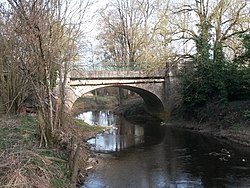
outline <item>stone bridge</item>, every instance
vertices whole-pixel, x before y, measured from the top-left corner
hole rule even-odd
[[[136,71],[79,71],[75,70],[69,73],[67,82],[66,93],[66,104],[69,109],[71,109],[74,103],[78,98],[87,93],[93,90],[105,87],[118,87],[130,90],[136,93],[142,97],[144,101],[145,105],[147,111],[159,117],[165,116],[167,110],[168,112],[170,106],[169,97],[169,92],[166,93],[166,88],[165,75],[158,73],[154,75],[150,74],[150,76],[142,72]]]

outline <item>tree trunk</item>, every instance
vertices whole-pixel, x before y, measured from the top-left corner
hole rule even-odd
[[[71,172],[72,172],[71,176],[71,180],[70,185],[71,183],[70,187],[73,188],[77,187],[76,186],[76,185],[78,178],[79,162],[81,147],[79,143],[78,143],[74,152],[74,150],[71,151],[75,153],[74,154],[73,156],[75,156],[71,159],[74,161],[70,161],[71,165]]]

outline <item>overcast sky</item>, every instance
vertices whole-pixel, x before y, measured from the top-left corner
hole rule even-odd
[[[83,39],[84,42],[87,46],[82,47],[80,54],[80,61],[79,63],[86,68],[93,68],[93,64],[95,64],[97,67],[99,63],[99,58],[95,55],[94,54],[94,59],[92,59],[93,57],[92,56],[97,47],[98,43],[97,39],[96,38],[99,33],[98,24],[98,22],[99,16],[97,11],[104,7],[110,1],[108,0],[95,0],[94,2],[93,0],[93,5],[91,5],[85,16],[87,20],[87,22],[83,25],[83,29],[86,33],[84,40]],[[90,62],[90,61],[94,61],[95,62]]]

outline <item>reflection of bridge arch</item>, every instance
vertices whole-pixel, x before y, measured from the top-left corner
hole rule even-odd
[[[165,106],[164,97],[164,89],[165,81],[164,76],[158,76],[160,75],[154,77],[143,74],[140,72],[133,71],[129,72],[115,71],[99,71],[97,72],[85,72],[82,74],[77,73],[73,73],[69,76],[66,89],[66,104],[69,109],[71,109],[74,103],[78,98],[87,93],[96,89],[107,87],[118,87],[130,90],[136,93],[142,97],[145,103],[146,109],[151,113],[155,114],[159,114],[164,112],[164,104]]]

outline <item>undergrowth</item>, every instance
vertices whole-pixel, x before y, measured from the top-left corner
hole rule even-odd
[[[80,175],[78,181],[81,182],[81,178],[85,176],[84,173],[85,168],[89,154],[87,148],[84,144],[84,141],[93,136],[98,132],[102,131],[105,127],[87,125],[88,124],[81,120],[76,119],[60,130],[57,135],[58,139],[56,144],[53,147],[47,148],[40,147],[40,138],[38,133],[36,117],[26,116],[13,116],[8,118],[6,117],[0,118],[0,187],[31,188],[63,188],[72,187],[72,164],[75,163],[71,155],[72,148],[76,145],[82,145],[79,155],[79,159],[77,163],[77,168]]]

